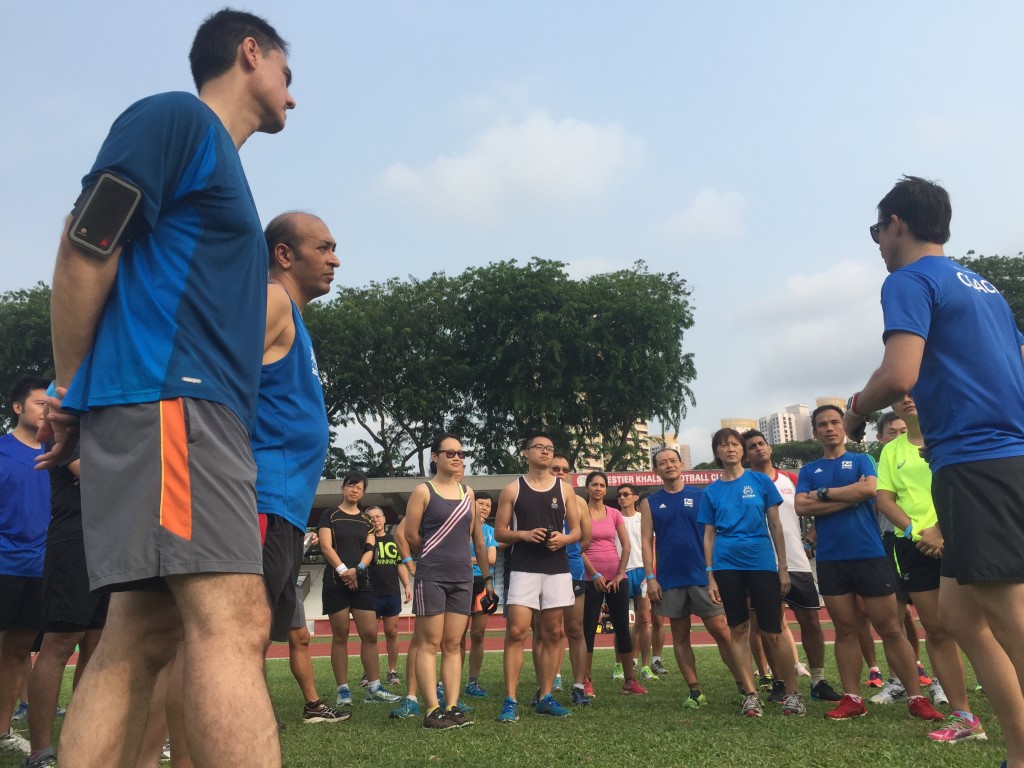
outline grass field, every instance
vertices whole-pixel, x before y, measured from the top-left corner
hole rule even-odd
[[[521,721],[510,725],[495,722],[503,696],[501,653],[487,653],[481,683],[489,697],[467,701],[476,706],[474,727],[442,732],[424,730],[419,720],[388,720],[389,704],[362,705],[358,658],[349,665],[355,703],[353,719],[345,723],[307,725],[301,721],[301,698],[285,661],[270,661],[268,677],[275,708],[288,727],[280,736],[285,767],[322,768],[453,766],[500,768],[507,766],[698,766],[702,768],[753,766],[824,768],[861,765],[887,768],[945,766],[996,768],[1005,756],[1000,731],[985,697],[972,694],[972,707],[985,724],[990,740],[953,745],[932,744],[925,735],[934,725],[909,718],[905,705],[871,706],[867,717],[845,722],[825,722],[826,702],[809,702],[807,718],[782,717],[779,706],[768,707],[762,720],[737,717],[739,701],[732,681],[714,649],[697,649],[698,667],[710,704],[696,711],[680,706],[687,690],[673,662],[664,660],[673,673],[649,684],[648,696],[624,697],[610,678],[612,651],[595,653],[595,685],[598,695],[591,707],[574,709],[572,718],[557,720],[536,716],[526,705],[533,691],[529,684],[520,685]],[[334,700],[334,686],[328,658],[314,659],[317,684],[325,700]],[[0,757],[0,768],[15,768],[21,760]],[[237,701],[238,717],[245,717],[246,701]],[[827,670],[831,682],[838,683],[834,668]],[[63,697],[71,690],[68,674]],[[566,704],[568,692],[558,696]]]

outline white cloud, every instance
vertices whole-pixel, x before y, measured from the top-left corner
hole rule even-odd
[[[419,170],[400,163],[392,165],[381,175],[380,186],[386,191],[397,193],[429,212],[481,222],[494,221],[521,207],[568,208],[601,198],[625,171],[635,166],[643,156],[643,141],[631,136],[617,123],[600,125],[570,118],[557,120],[542,112],[537,112],[520,122],[503,122],[487,130],[463,153],[439,157]]]
[[[682,210],[665,220],[657,229],[657,233],[665,239],[685,242],[695,240],[729,240],[738,238],[743,234],[746,199],[736,191],[722,191],[712,188],[705,188]]]

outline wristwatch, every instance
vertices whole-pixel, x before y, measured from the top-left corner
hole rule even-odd
[[[824,502],[828,500],[829,494],[829,488],[826,487],[817,489],[817,496],[818,500]]]

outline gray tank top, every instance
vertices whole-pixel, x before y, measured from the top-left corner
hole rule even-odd
[[[439,494],[432,484],[428,482],[429,500],[424,511],[421,526],[423,545],[417,564],[416,578],[429,581],[451,583],[472,581],[473,577],[469,548],[473,512],[471,498],[466,492],[466,486],[460,483],[460,499],[446,499]]]

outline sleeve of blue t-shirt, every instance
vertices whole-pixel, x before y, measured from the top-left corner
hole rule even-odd
[[[926,276],[915,270],[901,269],[891,274],[883,284],[881,295],[884,322],[883,341],[893,332],[909,332],[927,340],[931,323],[932,309],[935,303],[937,286]]]
[[[700,498],[697,517],[696,519],[698,524],[709,525],[715,525],[716,517],[716,512],[710,498],[710,494],[706,493],[702,493]]]
[[[852,454],[858,457],[858,466],[859,476],[866,476],[877,477],[877,470],[874,459],[868,454],[859,453],[861,454]]]
[[[189,170],[196,171],[196,151],[203,143],[211,128],[210,109],[193,95],[186,93],[166,93],[142,99],[131,106],[115,120],[106,139],[100,149],[92,169],[82,180],[83,189],[88,187],[104,172],[109,172],[139,187],[142,191],[142,199],[138,209],[150,229],[155,225],[162,207],[179,193],[179,188]],[[209,152],[216,142],[205,142]]]
[[[811,491],[810,476],[807,470],[810,465],[806,465],[800,469],[797,480],[795,491],[797,493],[806,493]]]
[[[758,481],[761,484],[765,507],[778,506],[783,503],[783,498],[772,480],[765,475],[758,475]]]

